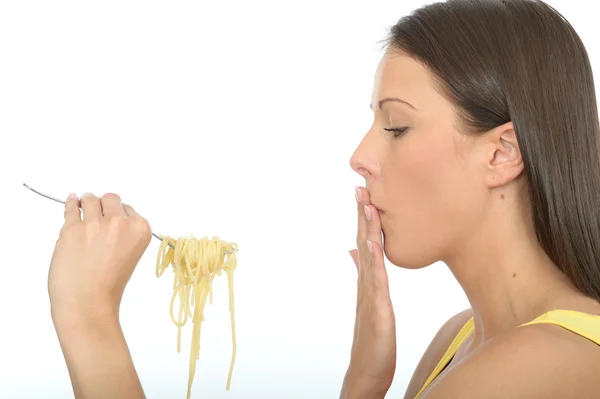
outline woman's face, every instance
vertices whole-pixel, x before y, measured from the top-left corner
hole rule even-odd
[[[487,190],[481,174],[481,156],[477,156],[475,139],[459,132],[456,127],[457,117],[452,105],[434,87],[434,82],[428,71],[418,62],[408,56],[388,52],[381,61],[377,69],[371,103],[374,114],[374,122],[351,158],[351,167],[365,178],[372,204],[379,210],[384,239],[384,251],[390,262],[401,267],[412,268],[424,267],[444,258],[467,235],[474,231],[475,221],[482,217]],[[391,129],[403,129],[400,131],[387,131]]]

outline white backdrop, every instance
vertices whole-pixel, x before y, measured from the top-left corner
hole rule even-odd
[[[225,275],[215,281],[215,301],[208,308],[192,398],[334,398],[338,395],[349,358],[355,311],[356,271],[347,250],[354,247],[356,228],[354,185],[364,183],[349,167],[349,158],[373,120],[369,105],[374,74],[387,28],[425,1],[235,1],[228,2],[118,1],[4,1],[0,6],[0,69],[1,195],[3,259],[0,277],[0,398],[72,398],[70,380],[50,318],[46,273],[62,219],[62,206],[24,189],[23,181],[54,196],[65,197],[70,192],[116,192],[149,220],[155,232],[170,235],[217,236],[240,244],[235,286],[238,353],[230,392],[224,391],[232,348]],[[182,353],[176,354],[176,328],[169,319],[172,273],[157,279],[154,272],[158,243],[154,238],[127,287],[122,306],[122,325],[148,398],[185,398],[191,327],[184,330]],[[443,263],[418,271],[388,268],[398,325],[398,367],[389,398],[400,398],[423,351],[444,320],[469,306],[462,292]],[[586,43],[597,74],[600,67],[598,32],[588,1],[549,1],[571,21]]]

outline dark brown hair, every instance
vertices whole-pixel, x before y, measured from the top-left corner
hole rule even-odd
[[[393,26],[385,43],[392,50],[399,50],[413,57],[430,69],[438,82],[442,92],[456,107],[462,124],[469,133],[481,133],[511,121],[514,125],[525,167],[534,225],[539,242],[552,261],[565,273],[584,294],[600,301],[600,177],[598,113],[592,71],[586,49],[572,26],[555,10],[541,1],[529,0],[451,0],[428,5],[403,18]]]

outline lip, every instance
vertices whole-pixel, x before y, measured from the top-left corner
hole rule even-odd
[[[380,213],[384,213],[384,212],[375,202],[371,201],[371,205],[373,205],[379,212]]]

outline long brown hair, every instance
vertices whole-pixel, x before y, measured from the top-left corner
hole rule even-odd
[[[455,106],[466,132],[475,134],[484,132],[510,121],[514,124],[525,167],[534,225],[539,242],[552,261],[564,272],[583,293],[600,301],[600,175],[598,114],[592,70],[586,50],[580,38],[565,18],[544,2],[532,0],[450,0],[420,8],[402,19],[391,29],[384,45],[408,54],[427,66],[436,78],[442,92]]]

